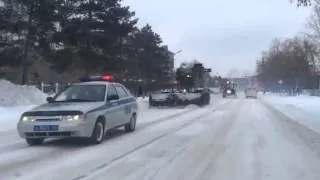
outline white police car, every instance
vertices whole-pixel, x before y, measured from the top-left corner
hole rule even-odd
[[[97,144],[102,142],[106,133],[108,130],[124,126],[127,132],[131,132],[135,130],[138,109],[136,100],[123,85],[112,81],[112,77],[108,75],[96,76],[82,79],[82,82],[73,84],[55,96],[47,98],[48,103],[36,107],[29,111],[23,113],[18,123],[17,128],[20,136],[25,139],[29,145],[39,145],[43,143],[44,139],[54,137],[81,137],[88,138],[92,143]]]

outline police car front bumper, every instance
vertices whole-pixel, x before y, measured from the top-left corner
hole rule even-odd
[[[89,137],[91,136],[94,124],[90,121],[79,120],[75,121],[71,121],[39,122],[38,121],[32,122],[22,122],[20,121],[17,126],[20,137],[25,138],[23,139],[30,138],[48,138],[53,137],[51,138],[68,137]]]

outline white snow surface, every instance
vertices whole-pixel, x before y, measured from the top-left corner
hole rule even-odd
[[[114,180],[140,180],[144,179],[161,180],[167,179],[172,180],[207,180],[211,179],[222,180],[272,180],[320,180],[319,166],[320,162],[319,154],[320,150],[320,145],[310,148],[311,142],[304,140],[294,132],[293,126],[268,108],[257,99],[244,99],[243,97],[222,99],[219,95],[212,99],[212,104],[201,108],[191,106],[184,109],[148,108],[148,99],[138,98],[140,112],[136,131],[128,134],[120,130],[100,144],[95,146],[87,146],[81,145],[77,142],[61,141],[51,141],[37,147],[28,147],[23,140],[19,139],[14,129],[10,131],[0,132],[0,179],[43,180],[74,179],[83,180],[88,179],[103,180],[107,179]],[[272,97],[263,97],[265,101],[272,102]],[[307,131],[303,135],[311,137],[311,133]],[[176,113],[183,113],[178,116],[171,116]]]
[[[67,178],[79,175],[83,173],[88,173],[98,164],[106,160],[105,158],[110,160],[115,157],[145,142],[152,138],[159,136],[185,123],[185,118],[174,117],[175,114],[179,114],[190,119],[194,118],[206,112],[211,109],[200,109],[193,106],[177,109],[149,109],[147,99],[139,98],[137,99],[139,106],[139,116],[137,122],[137,130],[134,134],[124,136],[120,134],[119,138],[115,137],[114,139],[108,140],[101,145],[86,148],[77,146],[75,147],[59,147],[59,142],[56,147],[49,144],[41,147],[28,147],[24,141],[18,137],[15,128],[6,128],[7,131],[2,131],[3,137],[0,137],[0,174],[0,178],[11,179],[58,179],[65,176]],[[8,115],[4,116],[0,114],[0,118],[5,117],[11,118],[11,123],[10,127],[14,127],[18,119],[17,117]],[[26,109],[17,107],[16,112],[12,111],[9,113],[20,114]],[[11,167],[16,166],[13,175],[12,171],[7,173],[6,169]],[[99,151],[107,152],[106,156],[103,159]],[[157,121],[162,122],[160,127],[153,123]],[[27,163],[32,163],[36,166],[28,167]],[[110,146],[110,144],[116,143],[117,145]],[[197,112],[191,112],[191,110],[197,110]],[[46,157],[55,157],[53,158],[46,159]],[[83,168],[76,168],[79,166],[83,166]],[[66,153],[61,154],[65,149]],[[48,173],[49,173],[51,177],[47,177]],[[41,171],[35,170],[41,168]],[[107,147],[107,151],[103,150]],[[57,173],[58,168],[60,172]]]
[[[281,96],[273,94],[267,94],[269,95],[260,96],[265,102],[271,105],[288,117],[292,120],[294,120],[302,125],[303,125],[313,130],[318,133],[320,133],[320,97],[304,95],[296,96]]]
[[[0,107],[0,133],[2,132],[11,130],[16,128],[17,123],[22,113],[31,109],[35,106],[33,105],[28,105],[24,106],[20,106],[10,107],[6,108]]]
[[[29,105],[33,105],[40,104],[44,102],[45,102],[47,95],[35,87],[34,86],[20,85],[16,85],[6,80],[2,79],[0,79],[0,107],[14,106]]]
[[[44,103],[46,99],[47,95],[35,87],[31,86],[21,85],[16,85],[4,79],[0,79],[0,133],[6,131],[10,130],[15,129],[17,122],[19,118],[23,112],[31,109],[37,105]]]
[[[148,123],[156,121],[159,119],[169,117],[176,114],[180,114],[191,110],[196,108],[199,106],[193,106],[191,105],[183,108],[175,107],[162,107],[164,108],[158,107],[149,108],[148,98],[137,98],[138,105],[139,111],[139,115],[138,113],[139,118],[139,120],[138,118],[139,123]]]

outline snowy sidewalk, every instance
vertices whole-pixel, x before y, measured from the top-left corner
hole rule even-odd
[[[261,99],[267,103],[271,105],[288,117],[293,120],[313,130],[318,133],[320,133],[320,99],[319,97],[300,95],[302,96],[286,96],[268,95],[264,95],[266,96],[261,96]]]

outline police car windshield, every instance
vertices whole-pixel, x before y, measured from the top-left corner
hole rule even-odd
[[[104,85],[72,85],[57,95],[53,100],[53,102],[96,102],[103,101],[105,100],[106,86]]]

